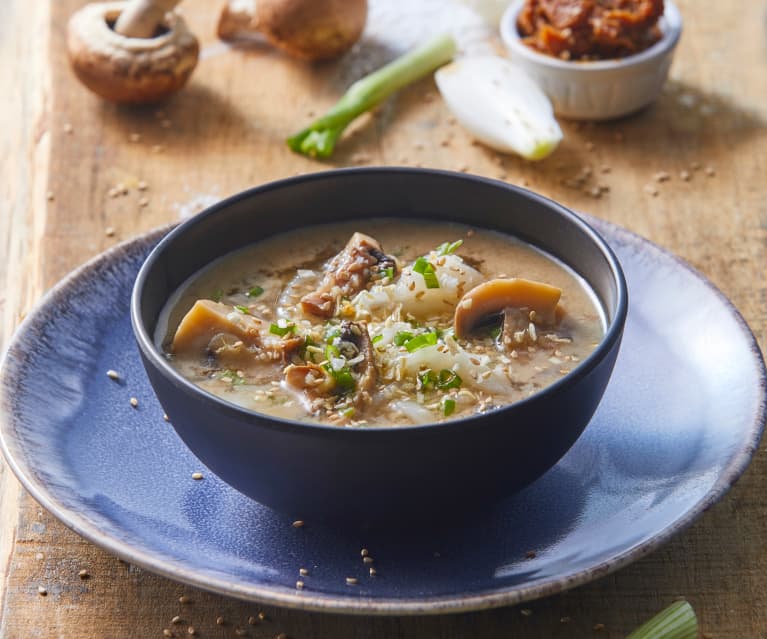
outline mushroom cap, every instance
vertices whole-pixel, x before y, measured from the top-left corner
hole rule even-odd
[[[257,28],[273,45],[296,57],[314,61],[328,60],[339,56],[348,51],[360,37],[365,25],[367,14],[367,0],[256,0],[255,8]]]
[[[111,28],[127,2],[90,3],[72,15],[68,25],[68,50],[70,63],[75,73],[82,83],[94,92],[107,100],[124,103],[145,103],[159,101],[180,89],[186,82],[197,63],[199,52],[198,42],[180,15],[170,11],[162,24],[162,33],[152,38],[130,38],[117,33]]]

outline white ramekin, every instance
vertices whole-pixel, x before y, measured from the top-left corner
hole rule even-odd
[[[584,120],[605,120],[627,115],[642,108],[654,100],[659,94],[668,74],[675,48],[681,34],[682,22],[678,8],[669,0],[665,0],[665,10],[659,24],[662,34],[661,39],[651,47],[635,55],[620,59],[591,61],[566,61],[537,52],[523,43],[517,29],[516,20],[525,0],[514,0],[503,15],[500,26],[501,36],[510,53],[512,61],[523,69],[542,89],[552,101],[556,114],[565,118]]]

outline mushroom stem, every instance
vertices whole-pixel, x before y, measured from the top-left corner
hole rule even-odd
[[[135,38],[149,38],[153,37],[157,28],[162,22],[166,13],[171,11],[181,0],[134,0],[127,5],[118,18],[114,26],[114,30],[123,36]]]

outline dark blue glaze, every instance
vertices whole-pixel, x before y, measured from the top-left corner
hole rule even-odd
[[[499,606],[553,593],[601,576],[653,550],[719,499],[743,471],[757,446],[764,425],[765,371],[755,340],[733,307],[704,279],[655,246],[613,226],[592,220],[622,260],[632,295],[623,346],[604,398],[585,432],[556,466],[527,488],[482,515],[464,517],[464,503],[452,503],[450,525],[387,532],[324,525],[308,519],[303,529],[292,528],[292,519],[246,498],[203,467],[163,418],[140,361],[129,321],[129,294],[140,265],[161,234],[155,234],[124,245],[89,264],[53,290],[23,324],[9,348],[1,371],[0,435],[7,461],[33,496],[75,531],[132,563],[185,582],[233,596],[287,606],[371,614],[432,613]],[[365,546],[375,558],[378,575],[371,579],[359,553]],[[304,592],[294,590],[299,566],[310,569]],[[111,367],[121,372],[124,381],[116,384],[104,374]],[[359,586],[346,586],[346,576],[359,577]],[[205,473],[202,482],[190,478],[196,470]],[[140,401],[137,410],[129,406],[132,395]]]
[[[461,504],[462,515],[515,493],[552,467],[579,437],[597,406],[608,381],[619,347],[627,306],[625,282],[616,258],[597,234],[572,212],[536,194],[499,182],[461,174],[415,169],[353,169],[318,173],[264,185],[221,202],[173,230],[149,256],[136,281],[132,303],[133,326],[150,380],[181,438],[198,457],[222,479],[255,500],[298,517],[392,526],[417,518],[451,517],[454,504]],[[172,293],[194,273],[220,256],[274,233],[333,220],[355,220],[363,216],[384,216],[458,221],[509,233],[522,238],[563,260],[587,281],[599,299],[609,323],[603,341],[571,373],[529,398],[479,415],[438,424],[388,428],[342,428],[274,418],[232,405],[180,377],[153,342],[157,317]]]

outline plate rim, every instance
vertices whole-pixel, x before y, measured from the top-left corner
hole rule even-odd
[[[225,596],[300,610],[360,615],[418,615],[469,612],[511,605],[556,594],[611,573],[647,555],[687,528],[725,495],[744,472],[758,448],[767,420],[767,369],[757,339],[740,312],[716,285],[686,261],[646,238],[614,223],[576,211],[601,235],[621,236],[627,241],[657,251],[696,278],[714,295],[736,321],[754,358],[753,363],[758,373],[757,384],[763,395],[749,429],[749,434],[708,491],[681,516],[651,537],[593,565],[527,585],[521,585],[467,595],[456,594],[418,599],[382,598],[328,594],[316,595],[310,591],[291,592],[286,586],[264,586],[210,577],[200,577],[199,572],[151,552],[120,541],[103,532],[84,515],[60,503],[48,486],[37,481],[28,464],[14,457],[7,439],[13,439],[12,416],[8,414],[6,392],[8,385],[10,355],[39,315],[70,287],[96,270],[117,260],[140,244],[146,244],[149,248],[175,227],[175,223],[162,226],[128,239],[95,256],[73,270],[44,294],[10,337],[0,362],[0,446],[6,462],[22,485],[38,503],[74,532],[119,558],[166,578]]]

